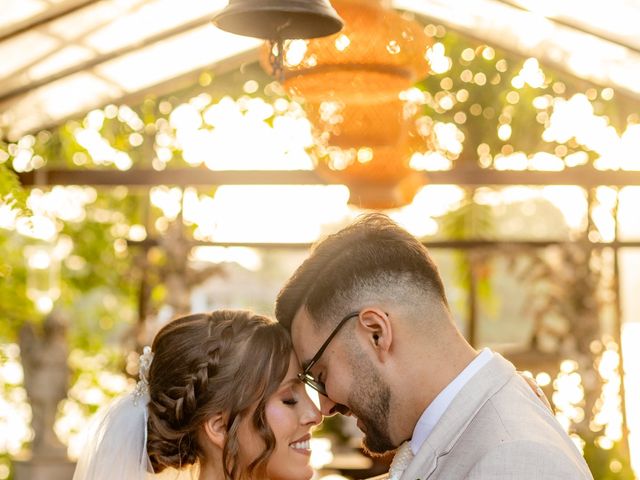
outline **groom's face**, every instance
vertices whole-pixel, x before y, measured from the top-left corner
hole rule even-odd
[[[359,429],[364,433],[363,444],[364,450],[373,455],[386,453],[396,448],[390,436],[389,427],[391,392],[389,385],[382,379],[369,359],[362,355],[354,355],[350,367],[354,379],[348,400],[348,404],[352,414],[358,419],[357,424]]]
[[[322,415],[329,416],[339,413],[357,417],[357,425],[365,435],[363,442],[365,449],[374,454],[380,454],[397,448],[390,439],[389,426],[390,388],[379,375],[370,359],[361,351],[354,353],[353,340],[345,332],[341,332],[333,338],[325,351],[310,372],[314,378],[325,385],[327,396],[319,395]],[[292,323],[291,332],[294,349],[304,368],[313,357],[332,331],[331,327],[323,328],[317,326],[305,309],[301,309],[296,315]]]

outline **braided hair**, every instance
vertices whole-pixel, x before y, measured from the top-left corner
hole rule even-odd
[[[197,463],[204,458],[204,450],[198,442],[198,431],[211,416],[223,412],[227,415],[227,438],[222,454],[223,469],[226,480],[235,480],[251,474],[263,475],[268,460],[275,447],[275,437],[266,420],[265,405],[270,396],[276,392],[288,369],[292,347],[287,331],[274,320],[242,310],[220,310],[209,314],[193,314],[176,319],[162,328],[155,338],[152,347],[154,357],[149,374],[148,436],[147,451],[154,471],[158,473],[167,468],[180,468]],[[246,466],[239,465],[239,447],[237,435],[242,421],[249,416],[253,428],[262,439],[265,447],[261,455]]]

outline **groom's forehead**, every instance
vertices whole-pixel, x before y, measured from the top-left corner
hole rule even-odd
[[[302,307],[294,317],[291,326],[291,335],[294,349],[301,363],[308,362],[315,353],[321,342],[318,328],[309,313]]]

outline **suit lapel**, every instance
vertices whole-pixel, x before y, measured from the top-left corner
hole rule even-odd
[[[494,353],[493,358],[479,371],[475,374],[456,396],[418,452],[412,462],[402,475],[401,480],[426,480],[433,474],[437,467],[438,459],[448,454],[477,413],[487,401],[510,380],[515,372],[514,366],[500,355]]]

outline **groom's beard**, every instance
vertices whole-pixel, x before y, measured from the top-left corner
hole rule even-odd
[[[373,456],[378,456],[398,448],[390,439],[389,428],[389,417],[391,393],[390,388],[373,369],[373,365],[366,365],[361,371],[366,373],[360,376],[357,386],[352,392],[349,399],[350,410],[362,423],[364,436],[363,445],[365,452]]]

